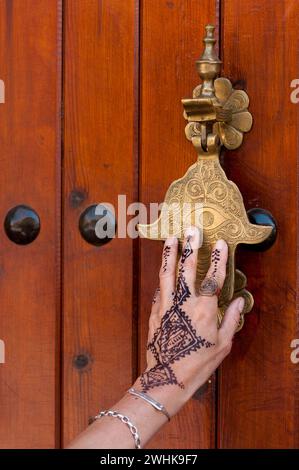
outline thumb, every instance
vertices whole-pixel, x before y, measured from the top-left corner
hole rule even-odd
[[[238,297],[231,302],[225,313],[221,326],[219,330],[219,338],[220,342],[222,342],[226,344],[232,341],[234,335],[239,325],[240,317],[244,307],[244,297]]]

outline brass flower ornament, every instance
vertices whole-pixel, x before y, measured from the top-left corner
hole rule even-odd
[[[213,34],[215,27],[211,25],[207,25],[206,29],[207,34],[204,40],[205,46],[205,51],[196,63],[198,72],[204,83],[199,85],[193,90],[193,95],[192,99],[183,99],[182,102],[185,109],[184,114],[185,119],[189,121],[186,127],[186,137],[190,140],[200,137],[200,141],[204,145],[206,144],[207,124],[209,124],[213,134],[218,136],[220,143],[230,150],[238,148],[242,144],[244,132],[248,132],[252,126],[252,116],[248,110],[249,100],[247,93],[242,90],[234,90],[232,84],[229,79],[222,77],[216,78],[219,74],[221,62],[218,58],[214,50],[214,46],[215,40]]]
[[[226,279],[218,301],[218,320],[220,325],[226,308],[234,297],[243,296],[245,303],[239,326],[241,328],[244,321],[244,314],[250,311],[253,305],[253,297],[246,287],[247,282],[245,274],[235,267],[235,252],[239,244],[257,244],[267,239],[273,230],[270,226],[252,224],[248,218],[242,196],[236,184],[228,179],[219,161],[220,150],[223,145],[228,149],[236,149],[242,144],[243,133],[249,131],[252,125],[252,116],[248,110],[249,98],[243,90],[235,89],[227,78],[219,77],[221,63],[215,51],[214,25],[206,25],[205,50],[196,64],[202,83],[194,89],[192,98],[183,98],[184,116],[188,122],[185,129],[187,139],[191,141],[197,152],[197,160],[187,171],[185,175],[171,184],[166,194],[160,217],[149,225],[139,225],[140,236],[160,241],[171,235],[177,237],[182,245],[184,228],[191,224],[200,227],[202,235],[202,244],[199,250],[199,261],[197,267],[197,286],[200,286],[209,268],[212,249],[216,241],[222,238],[227,242],[229,251]]]

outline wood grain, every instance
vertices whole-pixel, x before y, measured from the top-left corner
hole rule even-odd
[[[65,5],[65,64],[64,85],[65,107],[64,144],[64,259],[63,343],[64,356],[63,401],[64,445],[86,426],[89,418],[99,410],[113,405],[131,384],[134,362],[132,351],[134,346],[132,302],[133,294],[133,241],[128,238],[118,238],[101,247],[90,246],[82,238],[78,229],[79,218],[84,209],[94,203],[108,202],[116,205],[118,193],[127,195],[127,205],[132,202],[135,190],[134,125],[136,112],[134,86],[136,76],[134,66],[135,47],[138,42],[135,32],[135,0],[127,0],[125,6],[122,0],[66,0]],[[76,368],[74,360],[79,354],[89,358],[88,364],[80,369]]]
[[[60,122],[61,2],[53,0],[0,0],[0,52],[1,78],[5,83],[5,103],[0,105],[0,129],[1,163],[0,180],[2,194],[0,205],[1,227],[9,209],[20,204],[27,204],[36,210],[41,220],[41,231],[37,239],[31,244],[23,246],[12,243],[1,228],[0,272],[1,276],[0,289],[1,308],[0,323],[0,336],[5,342],[6,362],[0,366],[0,446],[4,448],[52,448],[59,443],[59,322],[60,288]]]
[[[247,208],[259,206],[270,210],[278,221],[279,235],[275,246],[264,254],[241,253],[238,264],[248,276],[250,290],[255,298],[255,305],[252,313],[247,316],[244,329],[237,335],[232,353],[225,362],[221,370],[219,388],[219,446],[223,448],[287,448],[298,447],[299,414],[296,383],[296,366],[290,360],[290,342],[299,335],[296,326],[296,263],[297,211],[298,105],[290,103],[291,80],[298,77],[298,23],[299,5],[297,1],[252,0],[241,3],[237,0],[224,0],[222,12],[222,43],[224,67],[224,75],[244,86],[250,97],[250,107],[254,120],[254,127],[238,151],[225,153],[225,165],[230,177],[240,186]]]
[[[181,98],[192,95],[192,90],[200,81],[195,69],[195,61],[202,52],[202,40],[205,25],[217,21],[218,2],[202,0],[176,0],[170,1],[162,0],[146,0],[142,2],[141,29],[141,107],[140,146],[140,200],[148,205],[152,202],[163,202],[165,193],[171,182],[184,174],[189,166],[196,161],[196,154],[191,144],[186,140],[184,132],[185,124],[181,102]],[[214,447],[215,430],[214,401],[214,381],[198,393],[196,398],[190,401],[182,412],[154,438],[148,447],[163,448],[205,448]],[[141,240],[140,292],[139,343],[140,371],[144,366],[144,362],[151,300],[158,283],[158,272],[160,264],[162,245],[157,242]]]

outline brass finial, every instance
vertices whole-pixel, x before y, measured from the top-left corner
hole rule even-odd
[[[214,37],[214,32],[215,28],[214,25],[209,24],[205,26],[206,32],[206,36],[203,40],[205,47],[204,51],[202,55],[196,62],[196,66],[200,77],[203,81],[203,84],[201,92],[201,96],[214,97],[214,89],[213,82],[220,72],[221,66],[221,62],[214,48],[216,41]]]
[[[221,67],[221,62],[216,53],[214,48],[216,41],[214,34],[215,26],[208,24],[206,27],[206,35],[203,41],[205,46],[204,51],[200,58],[196,62],[196,66],[199,74],[202,80],[202,84],[198,85],[193,91],[193,97],[183,99],[182,101],[184,108],[184,116],[188,121],[185,131],[187,137],[193,144],[199,153],[213,151],[217,147],[219,150],[219,143],[229,149],[236,149],[241,145],[243,138],[243,133],[250,130],[252,123],[252,117],[248,110],[249,100],[245,91],[241,90],[234,90],[230,81],[224,77],[218,78]]]
[[[210,24],[209,24],[205,26],[206,32],[206,36],[203,40],[204,46],[205,44],[205,49],[202,55],[198,61],[199,62],[211,62],[218,63],[222,64],[218,57],[214,48],[216,41],[214,37],[215,26]]]

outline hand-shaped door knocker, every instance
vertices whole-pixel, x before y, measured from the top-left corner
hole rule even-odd
[[[209,266],[212,247],[217,240],[222,238],[227,242],[229,251],[226,280],[219,299],[218,319],[220,324],[225,310],[232,299],[240,295],[244,297],[245,303],[239,327],[243,326],[245,313],[249,312],[253,305],[253,296],[245,289],[247,281],[245,275],[235,268],[235,252],[238,244],[258,244],[269,238],[273,231],[273,226],[265,225],[256,225],[250,222],[243,203],[242,195],[234,182],[228,180],[219,162],[219,154],[222,145],[229,149],[236,149],[241,145],[244,132],[248,132],[252,125],[252,116],[248,110],[249,98],[243,90],[234,90],[230,81],[225,78],[218,78],[221,66],[221,62],[215,52],[214,26],[206,25],[205,48],[203,54],[196,64],[202,83],[193,90],[193,98],[182,100],[184,108],[184,116],[188,123],[185,130],[187,139],[191,141],[198,153],[197,162],[191,166],[183,177],[173,182],[167,191],[160,216],[154,223],[147,225],[139,224],[139,232],[142,237],[163,241],[168,235],[177,236],[182,244],[184,229],[192,223],[202,229],[202,244],[199,251],[199,262],[197,268],[197,285],[199,286],[205,276]]]

